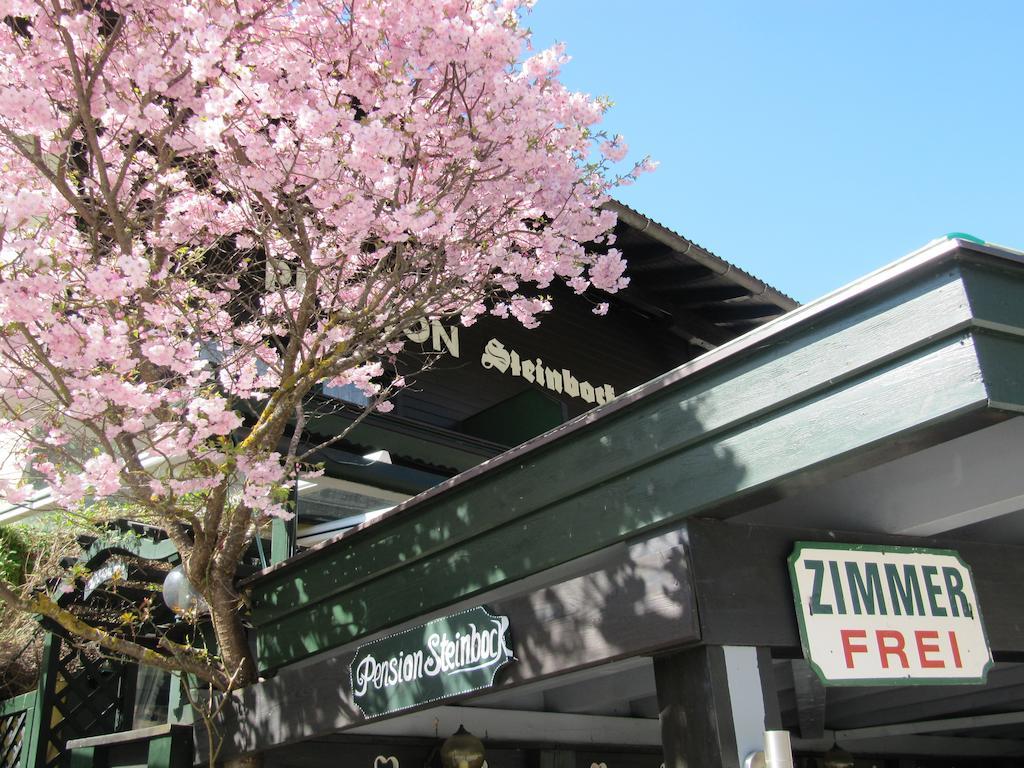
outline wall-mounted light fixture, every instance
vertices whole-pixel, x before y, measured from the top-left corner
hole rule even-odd
[[[162,586],[162,593],[165,604],[175,613],[179,615],[191,612],[202,613],[208,612],[209,608],[205,600],[196,591],[185,574],[183,565],[179,565],[167,573]]]
[[[484,764],[485,754],[485,749],[481,740],[469,732],[460,724],[458,730],[451,736],[447,738],[441,747],[440,754],[443,768],[480,768]]]
[[[855,764],[854,756],[834,743],[831,749],[825,753],[821,761],[823,768],[854,768]]]

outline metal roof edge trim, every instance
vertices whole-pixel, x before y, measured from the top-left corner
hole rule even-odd
[[[791,310],[799,306],[798,302],[759,279],[702,247],[635,210],[616,200],[610,200],[605,207],[616,212],[620,220],[642,232],[646,232],[675,251],[688,257],[722,277],[726,277],[757,296],[763,296],[782,309]]]
[[[617,397],[611,401],[449,479],[401,503],[372,521],[349,529],[286,560],[249,576],[240,583],[247,585],[299,566],[322,550],[365,533],[374,527],[436,497],[477,479],[482,475],[518,460],[522,455],[568,436],[633,405],[644,398],[676,384],[682,380],[726,361],[746,351],[763,345],[767,339],[799,325],[806,324],[842,305],[854,302],[884,285],[893,284],[930,265],[937,264],[962,252],[990,259],[1012,262],[1024,267],[1024,253],[987,244],[981,245],[964,240],[943,238],[931,242],[919,249],[815,300],[799,307],[691,360],[676,368]]]

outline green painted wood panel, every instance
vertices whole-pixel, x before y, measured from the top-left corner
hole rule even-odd
[[[83,553],[80,559],[83,563],[88,563],[101,554],[108,552],[114,552],[130,554],[146,559],[157,560],[172,560],[176,562],[178,558],[177,551],[171,540],[154,541],[150,538],[126,535],[113,538],[102,537],[98,539]]]
[[[972,265],[963,270],[963,280],[970,305],[971,312],[977,325],[990,329],[1019,334],[1024,328],[1024,304],[1021,285],[1024,279],[1019,268],[1014,268],[1009,265]]]
[[[993,407],[1009,411],[1024,412],[1024,335],[978,332],[975,342],[978,346],[986,389]]]
[[[462,598],[558,564],[651,528],[744,496],[844,458],[903,445],[910,434],[993,406],[1009,410],[1024,402],[1019,366],[1008,360],[1024,358],[1007,339],[1024,327],[1022,270],[948,261],[916,273],[768,338],[763,345],[691,375],[670,377],[662,390],[491,471],[254,583],[252,594],[261,666],[274,667],[346,642]]]
[[[362,422],[352,429],[347,438],[349,442],[390,451],[396,455],[409,456],[436,466],[452,467],[460,471],[467,469],[494,455],[500,448],[487,443],[474,444],[471,439],[458,440],[458,435],[450,441],[430,440],[428,431],[419,426],[405,434],[397,429],[379,425],[372,418]],[[351,427],[353,418],[346,414],[330,413],[312,416],[306,424],[307,431],[323,435],[333,435]]]
[[[148,757],[147,768],[185,768],[190,765],[190,751],[181,736],[167,735],[150,741],[148,747]]]
[[[26,711],[26,717],[23,737],[21,765],[25,768],[34,768],[39,750],[40,728],[39,724],[42,714],[39,704],[40,699],[38,691],[25,695],[31,697],[31,702]]]
[[[344,541],[319,556],[325,561],[296,580],[288,571],[262,581],[253,595],[253,619],[258,625],[346,588],[498,526],[655,458],[740,424],[786,402],[813,396],[816,392],[920,345],[925,340],[960,331],[970,320],[958,270],[946,268],[907,290],[882,297],[881,304],[855,307],[851,313],[792,337],[779,339],[725,370],[682,381],[680,387],[661,393],[572,439],[533,453],[481,483],[469,485],[435,503],[421,506],[414,518],[379,522],[371,534]]]
[[[20,749],[19,768],[32,768],[34,763],[36,732],[35,726],[37,714],[37,709],[36,705],[38,697],[36,692],[30,692],[0,702],[0,719],[9,716],[25,715],[20,738]],[[6,743],[1,746],[6,750],[10,745]],[[13,738],[13,733],[8,733],[7,736]],[[7,755],[8,760],[13,754],[12,752]]]
[[[70,768],[98,768],[106,763],[97,757],[95,748],[80,748],[71,750],[69,760]]]
[[[15,713],[29,710],[34,706],[36,699],[36,692],[30,692],[0,702],[0,716],[3,716]]]
[[[302,612],[292,613],[257,628],[257,644],[261,665],[273,667],[347,642],[443,605],[569,560],[662,524],[703,510],[725,498],[733,498],[846,453],[887,441],[922,425],[989,404],[971,336],[964,333],[830,392],[827,396],[799,403],[739,430],[658,458],[649,464],[502,526],[325,600]],[[934,393],[922,398],[924,389]]]
[[[271,521],[271,555],[270,560],[271,564],[282,562],[292,555],[292,540],[289,531],[289,527],[292,523],[279,519],[275,519]]]
[[[50,733],[50,720],[55,702],[49,693],[54,689],[58,672],[57,656],[59,651],[60,640],[47,631],[44,636],[39,676],[35,695],[36,699],[31,722],[31,733],[26,726],[27,751],[23,753],[22,764],[27,768],[34,768],[45,764]]]

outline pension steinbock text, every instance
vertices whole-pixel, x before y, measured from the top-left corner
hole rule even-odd
[[[514,657],[510,646],[508,617],[491,615],[484,607],[476,607],[376,640],[359,648],[350,666],[352,698],[367,717],[403,710],[493,685],[498,671]]]

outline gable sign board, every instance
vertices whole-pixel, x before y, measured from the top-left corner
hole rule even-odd
[[[952,550],[810,542],[797,542],[788,562],[804,655],[825,685],[864,685],[984,683],[992,661],[969,566]]]
[[[524,380],[555,393],[581,399],[587,403],[601,405],[616,397],[614,388],[609,384],[594,384],[577,376],[569,369],[557,365],[550,367],[542,358],[524,354],[507,346],[496,338],[492,338],[486,343],[480,358],[480,365],[484,368]],[[432,353],[446,353],[457,359],[461,357],[459,329],[456,325],[446,326],[436,319],[428,321],[423,318],[403,333],[410,342],[426,345],[429,341]]]
[[[505,616],[495,616],[481,606],[451,615],[439,618],[413,628],[375,640],[358,648],[350,666],[351,689],[354,701],[367,718],[395,712],[453,697],[493,685],[498,671],[514,658],[509,639],[509,619]]]

